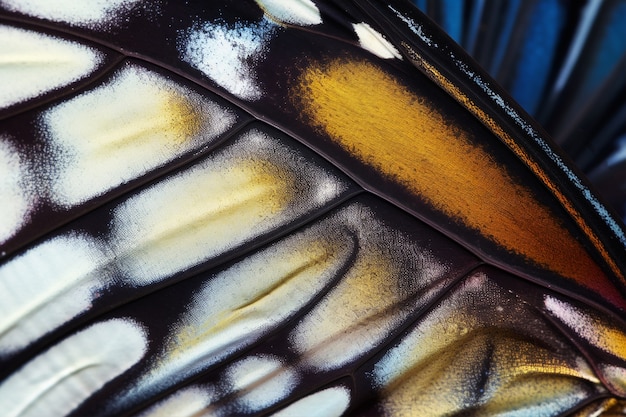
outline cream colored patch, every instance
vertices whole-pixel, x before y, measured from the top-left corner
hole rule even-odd
[[[33,359],[5,380],[0,387],[0,401],[3,417],[38,417],[51,415],[58,416],[67,414],[77,407],[80,403],[102,387],[107,382],[121,374],[142,358],[145,352],[147,342],[145,333],[137,323],[122,319],[114,319],[97,323],[65,339]]]
[[[106,286],[110,277],[106,265],[102,243],[89,237],[71,234],[54,238],[46,241],[4,264],[0,268],[0,293],[4,299],[0,305],[0,356],[19,350],[88,309],[100,289]]]
[[[237,403],[248,412],[258,412],[280,400],[288,396],[293,389],[298,379],[296,372],[291,368],[284,365],[279,358],[268,355],[258,355],[245,358],[231,365],[227,370],[223,380],[231,386],[232,392],[237,394]]]
[[[417,246],[397,231],[393,230],[378,222],[366,207],[352,206],[341,214],[341,222],[358,236],[358,253],[351,267],[342,279],[295,328],[290,338],[296,350],[303,355],[303,363],[314,368],[327,370],[341,367],[377,345],[412,311],[428,301],[441,287],[447,268],[424,249]],[[412,300],[420,290],[424,292],[418,300]]]
[[[4,242],[10,238],[27,222],[30,215],[33,210],[36,199],[29,191],[27,187],[27,181],[31,179],[27,168],[22,157],[11,143],[0,135],[0,202],[0,244]]]
[[[311,25],[322,24],[322,19],[319,10],[311,0],[292,0],[287,2],[280,0],[256,0],[257,4],[263,9],[270,19],[280,24],[289,24],[306,26]]]
[[[0,81],[0,108],[5,108],[38,96],[76,81],[89,75],[102,63],[103,57],[100,52],[83,45],[45,34],[4,25],[0,25]]]
[[[266,134],[255,130],[246,133],[230,146],[191,168],[138,193],[115,209],[112,231],[115,251],[129,280],[139,285],[150,283],[205,261],[286,223],[316,208],[339,195],[345,187],[337,178],[318,168],[311,162],[305,161],[283,144],[276,142]]]
[[[82,0],[78,1],[70,0],[1,0],[0,4],[9,10],[48,20],[65,22],[72,25],[97,27],[101,26],[105,23],[110,23],[114,22],[133,8],[141,0]]]
[[[207,409],[215,396],[212,389],[194,386],[177,391],[163,400],[150,407],[139,415],[139,417],[212,417],[220,415]]]
[[[382,34],[375,30],[367,23],[359,23],[357,24],[353,24],[353,28],[358,37],[361,47],[381,58],[386,59],[391,59],[393,58],[402,59],[402,55],[400,53]]]
[[[350,392],[347,388],[339,386],[325,389],[309,395],[295,402],[281,410],[273,414],[272,417],[300,417],[304,416],[311,417],[341,417],[350,405]]]
[[[51,151],[46,165],[53,167],[50,199],[55,203],[65,207],[76,205],[106,192],[172,160],[185,153],[201,147],[216,139],[235,123],[236,117],[232,112],[160,75],[133,64],[129,64],[116,74],[113,80],[102,86],[56,106],[44,113],[43,122],[50,144]]]

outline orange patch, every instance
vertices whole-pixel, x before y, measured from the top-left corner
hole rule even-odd
[[[338,59],[325,65],[313,65],[306,69],[292,93],[299,101],[312,126],[322,130],[334,141],[360,160],[406,188],[434,208],[471,229],[479,231],[486,239],[534,263],[597,291],[618,304],[622,304],[620,296],[582,246],[575,240],[550,209],[537,202],[532,190],[516,182],[502,165],[498,164],[484,149],[474,143],[467,132],[447,119],[423,97],[417,95],[390,75],[371,63]]]

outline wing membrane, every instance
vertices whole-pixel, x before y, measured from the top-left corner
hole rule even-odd
[[[60,12],[9,4],[0,14],[7,27],[19,23],[38,33],[53,33],[122,63],[81,81],[81,91],[43,93],[16,107],[6,106],[0,134],[2,156],[15,171],[10,196],[23,197],[28,213],[16,209],[20,220],[2,244],[0,356],[3,366],[0,399],[10,416],[36,415],[44,409],[58,415],[156,415],[176,410],[182,415],[245,415],[305,413],[410,415],[495,414],[531,409],[549,415],[619,408],[626,394],[623,314],[626,304],[619,236],[586,189],[534,125],[435,28],[407,5],[341,2],[330,4],[303,0],[292,7],[272,2],[177,5],[173,3],[129,4],[86,18],[73,9]]]

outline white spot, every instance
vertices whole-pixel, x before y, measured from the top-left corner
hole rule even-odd
[[[226,371],[225,380],[232,386],[232,391],[237,393],[237,402],[243,406],[248,412],[257,412],[288,396],[295,386],[298,378],[296,372],[289,367],[285,367],[277,357],[260,355],[245,358],[231,365]]]
[[[336,181],[336,179],[331,176],[322,175],[318,175],[315,189],[310,198],[311,204],[314,206],[320,206],[342,194],[346,189],[346,184],[341,182]]]
[[[102,54],[98,51],[77,43],[54,37],[49,35],[8,26],[0,25],[0,81],[0,109],[25,101],[69,84],[87,76],[95,70],[102,62]]]
[[[26,188],[26,183],[29,179],[30,175],[25,166],[20,155],[17,151],[4,137],[0,136],[0,202],[0,243],[4,242],[13,236],[28,220],[30,214],[34,207],[34,199]]]
[[[51,415],[66,415],[99,389],[107,382],[121,374],[142,358],[146,350],[146,336],[142,328],[134,322],[121,319],[113,319],[108,321],[97,323],[65,339],[33,359],[5,380],[0,387],[0,401],[4,417],[37,417]]]
[[[401,55],[397,49],[380,33],[372,28],[369,24],[364,23],[353,24],[354,30],[358,37],[361,47],[384,59],[388,59],[395,58],[402,59]]]
[[[47,165],[54,171],[49,174],[52,179],[50,200],[64,207],[70,207],[102,194],[172,160],[178,156],[211,142],[235,123],[236,116],[226,109],[185,88],[157,74],[135,65],[128,65],[106,84],[54,107],[43,114],[43,123],[51,148]]]
[[[98,290],[107,285],[109,275],[105,268],[106,261],[99,242],[87,237],[75,235],[65,235],[46,241],[0,267],[0,294],[3,294],[3,300],[0,304],[0,354],[6,354],[22,348],[32,341],[36,340],[89,308]]]
[[[105,23],[113,22],[121,16],[131,10],[141,0],[82,0],[78,1],[72,0],[0,0],[0,4],[9,10],[48,20],[64,22],[72,25],[97,27]]]
[[[211,402],[215,397],[214,392],[211,388],[195,387],[190,387],[178,391],[139,414],[139,417],[210,417],[219,415],[211,412],[207,408]]]
[[[288,1],[280,0],[255,0],[259,5],[270,18],[278,23],[282,23],[306,26],[320,24],[322,23],[320,12],[314,3],[310,0],[292,0]]]
[[[272,417],[300,417],[304,416],[311,417],[340,417],[347,409],[350,403],[350,391],[346,388],[342,386],[338,386],[322,390],[307,396],[295,402],[281,410],[273,414]]]
[[[483,291],[484,287],[488,281],[487,275],[481,272],[478,272],[473,274],[465,279],[464,287],[465,291],[474,291],[479,292]]]
[[[260,22],[247,24],[239,22],[232,24],[206,23],[189,31],[182,42],[181,58],[186,62],[202,72],[224,89],[239,98],[252,101],[257,100],[262,96],[263,92],[256,75],[256,66],[264,57],[269,41],[279,27],[264,17]]]

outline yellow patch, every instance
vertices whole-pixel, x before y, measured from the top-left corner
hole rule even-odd
[[[204,124],[211,124],[210,115],[202,115],[198,113],[197,107],[178,92],[163,90],[154,90],[149,101],[145,100],[132,106],[126,106],[118,109],[89,122],[84,124],[84,128],[88,137],[92,138],[93,145],[98,146],[98,158],[107,158],[106,151],[110,152],[114,157],[118,152],[149,146],[170,147],[183,145],[200,133]]]
[[[481,415],[503,415],[512,410],[546,408],[557,397],[574,403],[582,390],[581,373],[552,357],[551,352],[489,330],[477,330],[460,338],[427,356],[422,357],[418,348],[413,357],[421,358],[412,367],[385,386],[383,405],[387,415],[399,416],[414,416],[414,404],[421,404],[420,415],[425,416],[451,415],[476,406]],[[467,388],[468,379],[476,384],[476,379],[481,377],[475,366],[489,358],[491,368],[486,376],[484,391],[479,393]],[[476,400],[475,395],[483,395],[481,400]]]
[[[304,320],[302,325],[298,329],[301,334],[310,337],[304,337],[301,344],[302,350],[318,348],[329,343],[339,335],[377,320],[389,321],[389,317],[384,315],[385,308],[390,308],[402,296],[398,293],[397,272],[393,263],[382,254],[374,253],[369,253],[359,257],[344,279],[335,289],[328,298],[319,304],[320,306],[311,317]]]
[[[492,242],[545,268],[609,295],[610,287],[602,279],[603,273],[549,209],[536,201],[531,190],[515,182],[504,166],[499,164],[483,149],[474,143],[468,133],[445,117],[423,97],[419,96],[378,67],[368,62],[337,59],[325,65],[311,65],[303,73],[292,94],[300,103],[309,123],[320,130],[362,162],[403,186],[435,209],[471,229],[476,230]]]
[[[553,415],[575,406],[589,388],[589,384],[601,384],[592,369],[579,354],[563,355],[561,338],[548,323],[537,321],[535,309],[519,303],[518,297],[510,297],[507,290],[493,284],[489,276],[481,271],[467,278],[461,287],[456,289],[427,315],[420,318],[419,324],[405,337],[387,351],[374,367],[372,374],[381,391],[386,414],[395,416],[414,415],[414,404],[420,404],[420,416],[456,415],[472,409],[476,415],[506,415],[514,410],[531,409],[538,415]]]
[[[302,355],[306,364],[319,369],[331,369],[339,367],[371,348],[388,334],[407,313],[397,306],[402,300],[403,294],[398,291],[398,274],[392,260],[382,254],[365,249],[367,253],[360,253],[353,266],[344,278],[325,299],[320,302],[313,311],[302,320],[295,330],[291,340]]]

